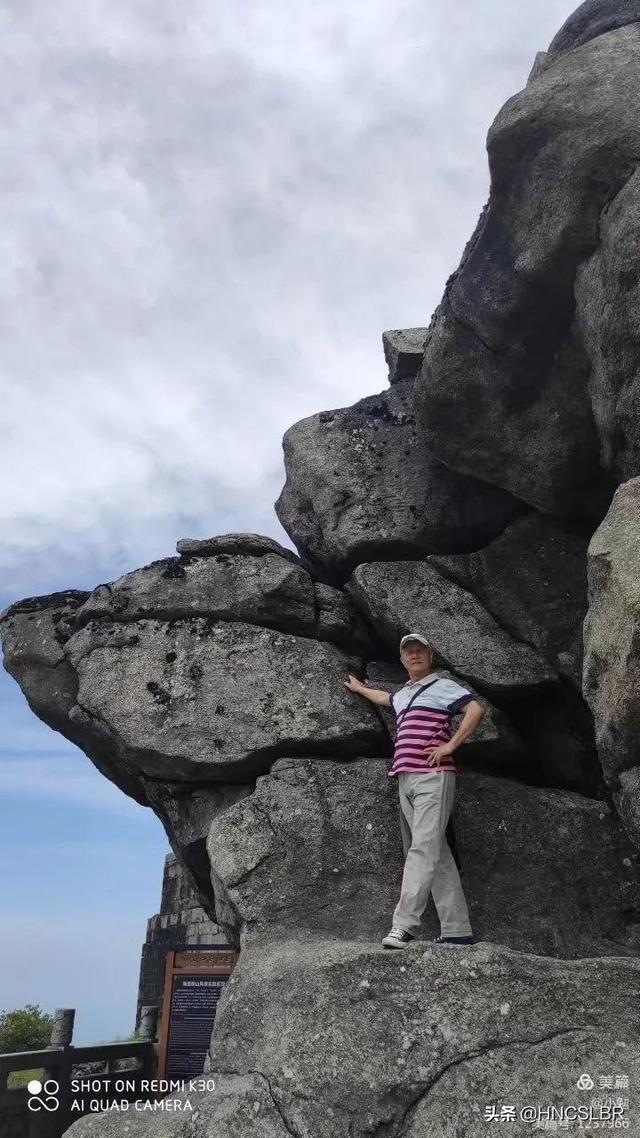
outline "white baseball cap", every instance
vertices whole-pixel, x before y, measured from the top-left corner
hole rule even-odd
[[[404,635],[400,642],[400,650],[409,640],[417,640],[430,650],[433,651],[431,644],[422,634],[415,632]]]

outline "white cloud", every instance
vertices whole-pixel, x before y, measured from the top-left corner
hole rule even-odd
[[[4,409],[0,521],[10,540],[1,564],[8,589],[20,589],[20,568],[42,549],[49,563],[108,562],[118,550],[128,567],[172,551],[187,512],[198,537],[234,526],[282,535],[271,506],[283,482],[280,436],[292,421],[326,407],[344,405],[385,385],[380,331],[427,321],[483,205],[487,180],[483,137],[501,103],[523,84],[536,50],[546,45],[571,6],[554,0],[543,9],[494,0],[478,5],[373,0],[365,6],[273,0],[245,5],[197,0],[92,0],[45,5],[22,0],[5,6],[1,19],[3,111],[0,237],[0,333],[3,345],[2,397]]]

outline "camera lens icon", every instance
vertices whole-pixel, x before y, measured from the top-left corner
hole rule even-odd
[[[45,1110],[51,1112],[55,1111],[59,1105],[59,1098],[57,1097],[59,1090],[59,1083],[53,1079],[48,1079],[43,1083],[36,1079],[28,1081],[27,1088],[30,1097],[27,1102],[28,1109],[34,1112]]]

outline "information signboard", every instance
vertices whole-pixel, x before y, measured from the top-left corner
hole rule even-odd
[[[158,1062],[158,1077],[186,1081],[202,1074],[213,1028],[218,1003],[240,954],[231,945],[205,949],[169,950],[166,955],[161,1027]]]

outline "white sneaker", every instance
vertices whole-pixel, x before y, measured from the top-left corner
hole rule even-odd
[[[390,931],[382,940],[382,945],[387,948],[398,949],[402,949],[409,943],[415,939],[413,935],[402,929],[397,927],[393,927]]]

